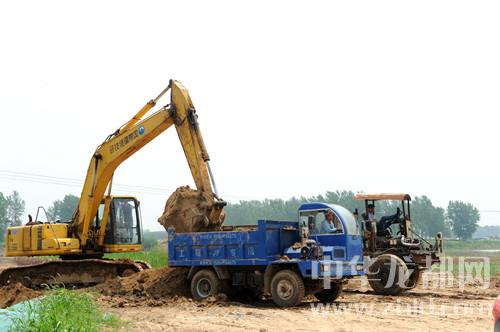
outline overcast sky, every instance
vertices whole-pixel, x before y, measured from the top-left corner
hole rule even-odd
[[[71,183],[60,178],[83,180],[92,153],[102,141],[166,86],[170,77],[181,81],[189,90],[198,113],[220,195],[228,200],[272,198],[319,194],[327,190],[346,189],[369,192],[402,192],[429,196],[435,205],[446,207],[449,200],[469,201],[482,210],[500,210],[499,152],[500,68],[500,1],[397,1],[226,1],[155,1],[79,1],[6,1],[0,3],[0,119],[1,123],[0,192],[8,194],[17,189],[28,205],[26,213],[34,213],[38,205],[46,206],[68,193],[79,195],[81,189],[76,181],[70,186],[5,175],[12,171],[56,177],[53,182]],[[173,127],[124,163],[115,173],[115,183],[168,189],[162,193],[148,189],[115,193],[136,195],[141,201],[144,228],[161,229],[156,220],[170,191],[181,185],[193,184],[178,138]],[[481,225],[500,224],[500,213],[482,213]]]

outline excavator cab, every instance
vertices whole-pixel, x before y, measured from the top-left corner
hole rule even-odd
[[[114,198],[112,201],[112,205],[110,210],[111,222],[109,228],[110,232],[106,231],[107,239],[105,236],[105,244],[141,244],[141,223],[139,211],[139,202],[134,198]]]
[[[94,238],[99,244],[104,246],[104,252],[140,251],[142,240],[142,226],[140,210],[140,203],[135,197],[127,196],[113,196],[103,199],[100,205],[93,225],[95,237]]]

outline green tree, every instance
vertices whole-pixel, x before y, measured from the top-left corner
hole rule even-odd
[[[159,241],[153,236],[146,233],[145,233],[143,238],[142,241],[142,248],[144,251],[148,251],[151,250],[157,246]]]
[[[0,195],[0,243],[3,243],[5,239],[5,234],[7,227],[12,226],[17,226],[22,224],[21,218],[25,209],[25,202],[21,198],[18,192],[14,191],[11,195],[5,197],[2,192]]]
[[[418,234],[424,237],[434,237],[439,232],[441,232],[445,235],[450,235],[450,228],[445,219],[445,212],[443,208],[434,206],[429,198],[425,196],[415,197],[411,205],[411,218],[413,223],[413,227]]]
[[[77,207],[79,199],[78,197],[70,194],[64,196],[63,200],[58,200],[54,201],[52,205],[48,208],[47,212],[50,218],[54,220],[68,221],[72,219],[74,213]]]
[[[447,212],[447,217],[451,225],[453,232],[461,239],[466,240],[471,238],[473,234],[476,230],[478,226],[477,222],[480,220],[480,215],[478,209],[469,203],[465,203],[460,201],[450,201],[448,205]]]
[[[7,200],[1,192],[0,193],[0,243],[4,243],[5,239],[5,232],[8,224],[7,213]]]
[[[226,214],[226,225],[249,225],[256,224],[257,220],[262,219],[285,220],[296,220],[298,207],[303,203],[316,201],[337,204],[345,207],[351,212],[358,208],[359,213],[364,212],[364,202],[354,200],[354,192],[347,190],[338,190],[336,191],[327,191],[326,193],[315,196],[297,198],[293,197],[287,200],[279,199],[271,199],[246,201],[230,204],[225,208]],[[445,237],[452,235],[450,220],[446,219],[445,209],[433,205],[431,200],[426,196],[416,196],[411,204],[411,218],[413,222],[413,228],[416,233],[424,237],[434,237],[438,232],[442,232]],[[390,215],[394,214],[397,208],[402,206],[400,201],[376,201],[376,216],[379,218],[385,215]]]
[[[334,192],[330,191],[327,191],[324,197],[324,202],[329,203],[336,204],[342,206],[346,208],[353,213],[357,208],[360,214],[362,212],[365,204],[361,201],[356,201],[354,198],[355,194],[351,191],[344,190],[340,191],[338,190]],[[319,198],[318,201],[322,201]]]
[[[21,199],[20,195],[17,191],[13,191],[13,193],[6,198],[7,204],[6,215],[8,222],[8,226],[18,226],[22,224],[21,218],[25,210],[25,201]]]

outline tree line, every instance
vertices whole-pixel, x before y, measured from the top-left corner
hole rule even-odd
[[[478,227],[480,216],[478,209],[470,203],[458,201],[450,201],[446,209],[435,206],[426,195],[414,197],[411,203],[411,216],[413,229],[420,235],[427,238],[434,237],[436,233],[442,232],[445,237],[457,237],[461,239],[470,239]],[[354,200],[355,193],[348,190],[338,190],[336,191],[328,191],[324,194],[310,197],[291,198],[287,200],[279,199],[271,199],[244,201],[227,205],[225,210],[227,216],[226,223],[237,225],[255,224],[260,219],[283,220],[297,220],[297,210],[302,203],[311,202],[322,202],[341,205],[351,211],[358,209],[360,213],[364,211],[364,202]],[[402,203],[395,201],[376,201],[376,217],[394,214],[397,208]]]
[[[5,234],[7,227],[13,226],[17,226],[21,225],[22,221],[22,217],[24,213],[25,209],[25,201],[21,199],[20,195],[17,191],[13,191],[13,193],[6,196],[0,192],[0,242],[3,243],[5,238],[3,235]]]
[[[255,225],[258,219],[279,220],[296,220],[298,207],[303,203],[310,202],[322,202],[341,205],[351,211],[357,209],[361,213],[364,209],[364,202],[354,200],[355,193],[348,190],[338,190],[336,191],[328,191],[324,194],[309,197],[291,198],[286,200],[280,199],[272,199],[241,201],[237,203],[231,203],[225,208],[226,214],[226,224],[241,225]],[[414,230],[420,235],[427,238],[434,237],[437,232],[442,232],[445,237],[457,237],[461,239],[470,239],[477,229],[480,216],[478,209],[470,203],[458,201],[450,201],[446,209],[435,206],[426,195],[414,197],[411,203],[411,217]],[[25,202],[21,198],[18,192],[14,191],[11,195],[5,196],[0,192],[0,234],[5,234],[6,227],[21,225],[21,218],[25,211]],[[54,201],[52,205],[47,209],[48,219],[66,221],[71,220],[78,203],[79,197],[70,194],[65,195],[63,199]],[[377,217],[394,214],[401,202],[389,201],[377,201],[376,206]],[[0,242],[4,241],[3,235]]]
[[[21,220],[25,212],[25,202],[17,191],[13,191],[13,193],[6,196],[0,192],[0,243],[5,243],[5,234],[8,227],[15,226],[19,226],[28,221],[26,220]],[[79,200],[77,196],[71,195],[67,195],[61,200],[55,200],[47,210],[47,220],[58,220],[67,221],[71,220]],[[45,216],[39,216],[39,220],[45,221]]]

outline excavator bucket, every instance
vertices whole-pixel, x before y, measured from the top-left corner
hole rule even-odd
[[[219,231],[224,221],[225,216],[223,208],[226,204],[225,202],[217,199],[211,194],[192,189],[187,186],[177,189],[168,199],[165,206],[164,212],[158,221],[167,230],[172,226],[177,233],[212,231]]]

